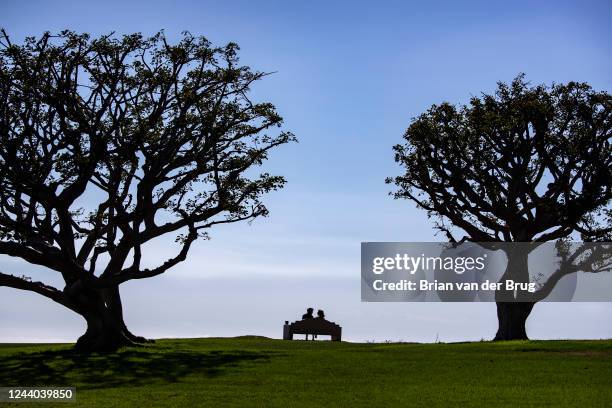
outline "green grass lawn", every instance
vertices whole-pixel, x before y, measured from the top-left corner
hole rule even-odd
[[[263,338],[242,338],[228,339],[203,339],[160,340],[147,347],[126,349],[114,354],[86,356],[72,354],[69,345],[0,344],[0,386],[39,386],[62,385],[76,387],[77,403],[40,403],[44,407],[61,406],[113,407],[136,406],[144,407],[171,406],[276,406],[283,407],[330,406],[353,407],[421,406],[425,407],[450,406],[528,407],[533,406],[612,407],[612,341],[530,341],[522,342],[442,344],[367,344],[270,340]],[[19,403],[14,406],[30,406],[34,403]]]

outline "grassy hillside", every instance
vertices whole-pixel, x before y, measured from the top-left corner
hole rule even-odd
[[[344,407],[411,406],[433,407],[442,406],[504,406],[513,407],[546,406],[565,407],[612,406],[612,341],[566,341],[445,344],[362,344],[271,340],[260,338],[200,339],[163,340],[141,349],[128,349],[109,355],[79,356],[70,352],[69,345],[0,345],[0,386],[64,385],[77,387],[77,405],[91,407],[156,406],[340,406]],[[43,403],[45,407],[75,405]]]

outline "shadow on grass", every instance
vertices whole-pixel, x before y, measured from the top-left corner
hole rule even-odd
[[[0,356],[0,386],[75,386],[85,389],[106,388],[121,386],[134,386],[176,382],[187,375],[195,375],[199,377],[215,377],[223,374],[229,369],[236,368],[243,362],[267,362],[270,358],[270,353],[243,351],[212,351],[208,352],[184,351],[156,351],[126,350],[111,354],[98,354],[88,355],[78,354],[70,350],[59,350],[31,353],[24,353]]]

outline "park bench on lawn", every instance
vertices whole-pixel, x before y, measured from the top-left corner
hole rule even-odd
[[[334,323],[321,318],[313,318],[309,319],[305,319],[294,322],[290,324],[286,320],[283,330],[283,340],[293,340],[293,334],[306,334],[306,341],[309,335],[313,336],[313,341],[315,335],[330,335],[332,341],[340,341],[342,328],[338,325]]]

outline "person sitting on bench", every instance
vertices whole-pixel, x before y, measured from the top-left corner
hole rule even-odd
[[[302,315],[302,320],[308,319],[312,319],[313,317],[313,313],[314,309],[310,307],[311,308],[307,308],[307,313]],[[306,340],[308,340],[308,334],[306,334]],[[313,336],[313,341],[314,339],[314,334]]]
[[[302,320],[307,319],[312,319],[313,317],[313,308],[308,308],[307,311],[307,313],[302,315]]]
[[[317,312],[317,319],[321,319],[325,320],[325,315],[323,310],[321,309],[320,308]],[[317,334],[313,335],[313,340],[317,338]]]

